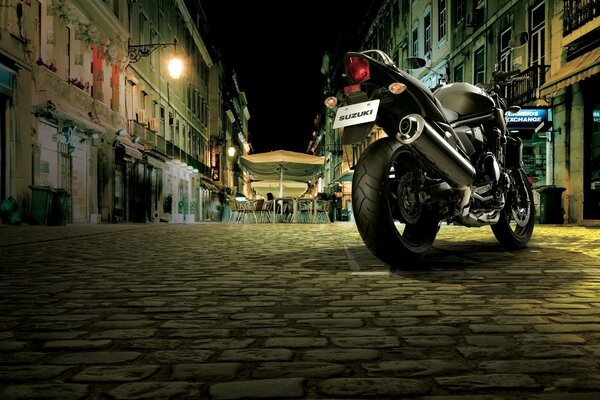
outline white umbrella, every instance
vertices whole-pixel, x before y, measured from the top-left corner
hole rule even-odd
[[[279,197],[283,197],[283,181],[286,180],[300,182],[306,182],[311,181],[321,173],[325,161],[324,157],[295,152],[284,150],[271,151],[273,152],[259,153],[242,156],[240,160],[242,164],[250,174],[254,180],[270,180],[279,179]]]
[[[301,195],[306,191],[308,187],[306,182],[301,182],[285,180],[281,182],[278,180],[263,180],[261,181],[253,181],[251,184],[252,188],[256,190],[257,193],[266,196],[267,193],[274,193],[278,191],[281,185],[283,190],[283,194],[286,196],[297,197]]]

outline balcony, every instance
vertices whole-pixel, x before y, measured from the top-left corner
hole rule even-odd
[[[549,65],[541,65],[535,64],[533,65],[516,76],[518,78],[526,78],[524,79],[517,79],[505,88],[505,97],[509,105],[521,105],[535,100],[539,97],[538,92],[539,88],[545,83],[547,70],[549,69]]]
[[[600,0],[564,0],[563,32],[563,36],[566,36],[598,17],[600,12]]]
[[[145,145],[149,146],[156,149],[160,152],[169,156],[175,159],[178,159],[199,170],[200,173],[207,177],[211,177],[211,168],[207,165],[198,160],[191,155],[187,154],[185,151],[159,135],[147,128],[145,124],[140,123],[135,120],[129,120],[129,132],[132,137],[140,137]]]

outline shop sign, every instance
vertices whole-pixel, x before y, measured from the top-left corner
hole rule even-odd
[[[516,113],[506,112],[505,117],[506,117],[507,127],[510,129],[535,129],[541,125],[549,122],[548,113],[548,108],[537,108],[525,107]]]
[[[593,122],[596,123],[600,123],[600,110],[593,110]]]

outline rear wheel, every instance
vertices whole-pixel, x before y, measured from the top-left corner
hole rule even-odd
[[[491,226],[493,232],[498,241],[505,247],[513,250],[525,248],[532,235],[534,227],[534,218],[535,212],[532,189],[522,168],[511,172],[511,190],[508,192],[505,207],[501,212],[499,222]]]
[[[375,256],[390,265],[400,267],[405,260],[422,258],[430,248],[438,231],[439,223],[436,212],[427,205],[421,202],[419,194],[424,181],[423,168],[416,158],[404,148],[397,140],[390,138],[383,138],[370,145],[363,153],[357,165],[353,176],[352,195],[354,213],[357,227],[365,244]]]

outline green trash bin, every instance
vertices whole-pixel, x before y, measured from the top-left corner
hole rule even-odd
[[[562,203],[562,192],[566,190],[565,188],[548,185],[537,189],[540,195],[540,224],[563,224],[564,222]]]
[[[39,185],[30,185],[29,187],[32,191],[31,208],[31,212],[30,214],[32,222],[37,225],[45,225],[48,220],[48,216],[52,206],[53,191],[49,186]]]
[[[48,216],[48,225],[67,225],[70,209],[70,194],[64,189],[59,189],[52,190],[52,204],[50,212]]]

